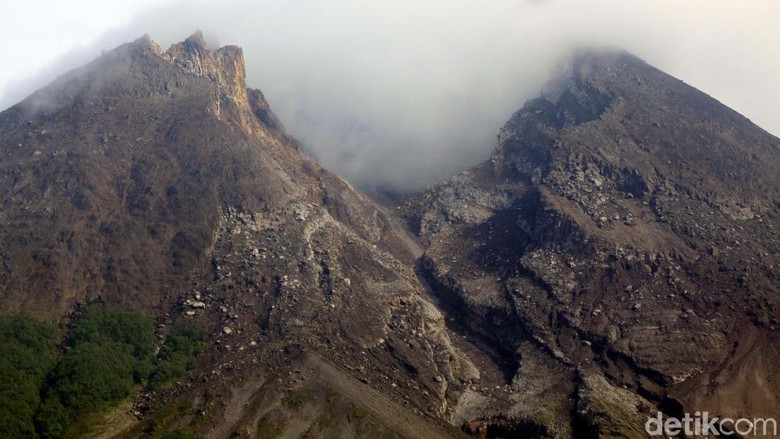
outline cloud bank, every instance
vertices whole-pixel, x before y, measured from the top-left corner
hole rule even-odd
[[[780,133],[780,119],[775,116],[780,97],[780,29],[774,24],[780,15],[780,4],[774,0],[743,2],[715,0],[598,0],[580,1],[544,0],[527,1],[397,0],[392,2],[288,0],[283,2],[238,0],[174,2],[142,14],[126,26],[104,35],[94,46],[76,51],[24,85],[39,86],[56,70],[73,67],[105,50],[146,33],[165,47],[201,28],[211,45],[237,44],[244,48],[249,86],[261,89],[289,132],[301,140],[313,157],[365,190],[412,192],[488,158],[499,128],[527,99],[538,96],[544,82],[570,50],[583,46],[621,47],[723,101],[774,134]],[[10,98],[3,98],[0,104],[7,107]]]

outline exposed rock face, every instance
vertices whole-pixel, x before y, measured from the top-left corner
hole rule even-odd
[[[212,343],[197,377],[161,395],[142,394],[133,412],[147,414],[181,396],[195,401],[199,436],[220,437],[249,432],[263,436],[269,431],[298,434],[301,427],[325,436],[358,435],[449,437],[460,431],[445,421],[449,403],[465,384],[479,380],[480,371],[454,343],[440,311],[424,299],[425,291],[413,268],[414,256],[403,236],[374,203],[300,153],[297,142],[287,135],[259,91],[245,89],[243,57],[237,47],[209,50],[198,33],[165,52],[147,37],[107,53],[92,63],[70,73],[0,115],[0,192],[3,204],[0,210],[0,309],[5,313],[24,309],[53,320],[64,317],[79,304],[94,300],[143,311],[159,319],[161,336],[178,319],[194,320],[212,331]],[[138,424],[138,436],[146,435],[145,424]],[[293,372],[306,369],[308,381]]]
[[[621,386],[658,404],[729,414],[778,413],[778,369],[754,364],[778,356],[778,294],[780,170],[780,141],[708,96],[624,53],[581,53],[540,98],[528,102],[501,130],[492,159],[439,185],[405,206],[411,224],[428,244],[424,267],[445,298],[456,305],[475,330],[502,347],[518,364],[511,385],[556,379],[579,370],[610,379],[601,385]],[[554,423],[572,409],[565,401],[571,393],[588,394],[573,379],[535,399],[544,409],[528,410],[522,402],[511,402],[506,410],[518,410],[565,436],[572,432]],[[743,384],[723,387],[720,383],[736,381]]]
[[[64,318],[76,306],[94,300],[146,312],[158,319],[160,338],[178,319],[194,320],[211,331],[211,343],[196,376],[161,393],[142,393],[133,406],[140,419],[124,435],[147,437],[159,408],[182,398],[193,402],[174,419],[154,423],[158,429],[191,428],[203,437],[319,436],[328,437],[643,437],[641,422],[660,408],[672,415],[689,408],[727,414],[770,415],[777,412],[777,290],[779,181],[778,140],[705,95],[625,54],[582,54],[541,97],[526,104],[504,127],[492,159],[408,202],[403,212],[421,239],[410,236],[401,221],[301,154],[259,91],[245,88],[242,51],[234,46],[211,51],[198,33],[165,51],[147,37],[113,50],[0,114],[0,310],[5,313],[25,309],[52,319]]]
[[[314,202],[343,223],[376,215],[371,224],[355,230],[357,234],[388,249],[398,245],[386,236],[387,226],[367,201],[344,182],[297,153],[296,143],[285,134],[259,91],[245,89],[243,59],[240,48],[228,47],[213,52],[207,49],[199,33],[164,52],[147,37],[114,50],[87,66],[66,75],[0,116],[3,155],[2,170],[3,227],[0,233],[4,265],[0,302],[6,311],[26,307],[51,316],[62,315],[76,302],[98,297],[142,309],[160,309],[166,299],[191,285],[193,275],[207,265],[226,208],[270,214],[290,208],[292,200]],[[339,200],[331,206],[323,206],[323,200]]]

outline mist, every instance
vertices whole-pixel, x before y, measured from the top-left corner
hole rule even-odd
[[[73,51],[35,75],[13,86],[0,100],[0,108],[7,107],[66,70],[75,67],[124,42],[131,41],[146,33],[165,48],[200,29],[213,48],[232,43],[244,49],[249,87],[261,89],[290,134],[302,141],[309,155],[365,191],[413,192],[487,159],[500,127],[526,100],[538,96],[544,83],[572,49],[591,46],[620,47],[719,99],[773,133],[780,133],[780,119],[775,116],[780,100],[780,32],[774,22],[780,15],[780,4],[775,1],[731,2],[707,0],[598,0],[567,2],[559,0],[466,2],[454,0],[398,0],[381,4],[349,0],[319,1],[295,0],[281,2],[238,0],[215,2],[196,0],[170,3],[138,15],[128,24],[104,34],[93,43]]]

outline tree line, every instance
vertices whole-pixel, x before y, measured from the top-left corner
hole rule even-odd
[[[28,314],[0,317],[0,439],[21,437],[54,439],[80,437],[88,432],[91,418],[116,405],[131,395],[139,388],[158,390],[185,376],[197,366],[197,360],[205,346],[207,331],[188,322],[174,326],[156,355],[157,346],[153,320],[139,313],[109,308],[102,304],[88,305],[67,332],[64,342],[60,342],[57,329],[53,325],[38,321]]]

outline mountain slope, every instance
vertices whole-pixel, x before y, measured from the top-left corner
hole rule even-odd
[[[245,87],[242,50],[231,46],[212,51],[197,34],[163,52],[148,36],[104,54],[0,114],[0,309],[4,314],[24,310],[65,324],[89,301],[141,311],[155,318],[160,341],[182,321],[207,329],[208,345],[193,375],[159,391],[142,391],[122,418],[120,437],[156,437],[179,428],[201,437],[462,437],[643,437],[645,417],[660,409],[671,415],[700,409],[727,415],[767,416],[777,411],[777,287],[780,141],[714,100],[627,54],[582,52],[540,98],[528,102],[502,129],[492,159],[447,181],[405,204],[400,219],[303,155],[258,91]],[[403,226],[407,219],[418,237]]]
[[[211,53],[198,35],[164,52],[146,37],[112,51],[87,66],[70,73],[1,115],[0,120],[2,143],[3,254],[2,309],[11,310],[23,306],[55,316],[64,313],[74,302],[97,297],[148,310],[158,306],[169,294],[187,287],[193,272],[207,263],[206,255],[226,206],[251,211],[271,211],[289,207],[292,200],[322,203],[322,199],[343,197],[343,203],[333,208],[335,217],[348,223],[371,205],[339,180],[296,152],[296,143],[284,133],[259,92],[244,88],[244,67],[240,49],[230,46]],[[380,218],[374,228],[359,231],[376,241],[384,232]]]
[[[503,127],[490,161],[456,176],[407,203],[405,211],[411,225],[427,244],[424,268],[441,293],[486,338],[499,345],[518,366],[507,383],[520,393],[549,382],[541,407],[524,408],[521,399],[509,404],[545,424],[551,410],[565,412],[569,395],[578,394],[577,409],[592,432],[618,423],[592,414],[593,401],[584,390],[588,381],[608,377],[601,387],[624,393],[622,387],[645,399],[644,408],[657,404],[671,414],[704,410],[724,415],[767,416],[778,411],[777,369],[771,365],[778,357],[778,264],[780,256],[780,141],[713,99],[625,53],[582,52],[546,88],[542,97],[527,102]],[[562,374],[579,378],[553,389]],[[636,405],[627,400],[625,410],[636,411]]]
[[[0,193],[3,203],[0,213],[0,308],[4,314],[24,310],[52,320],[61,320],[87,302],[101,301],[113,306],[139,310],[157,318],[160,339],[176,321],[191,320],[210,331],[210,344],[195,382],[184,383],[167,392],[144,394],[137,410],[154,412],[186,391],[199,404],[192,408],[210,419],[197,427],[203,435],[219,437],[237,427],[239,418],[230,404],[236,392],[249,398],[280,371],[306,363],[308,349],[319,352],[329,368],[363,381],[412,407],[438,407],[445,394],[433,377],[474,374],[476,369],[450,342],[441,314],[418,296],[422,289],[412,269],[412,257],[385,217],[371,201],[297,151],[297,143],[286,134],[259,91],[245,88],[243,57],[238,47],[209,50],[199,33],[163,52],[148,36],[109,52],[86,66],[71,72],[0,115]],[[337,418],[365,408],[354,392],[341,395],[337,373],[332,380],[314,381],[306,391],[339,394],[339,398],[318,400],[311,406]],[[382,414],[373,409],[360,416],[359,428],[395,436],[399,424],[386,425],[388,417],[420,419],[390,404]],[[331,423],[311,427],[329,436],[341,431],[342,425]],[[439,421],[432,423],[430,429],[454,432]]]

